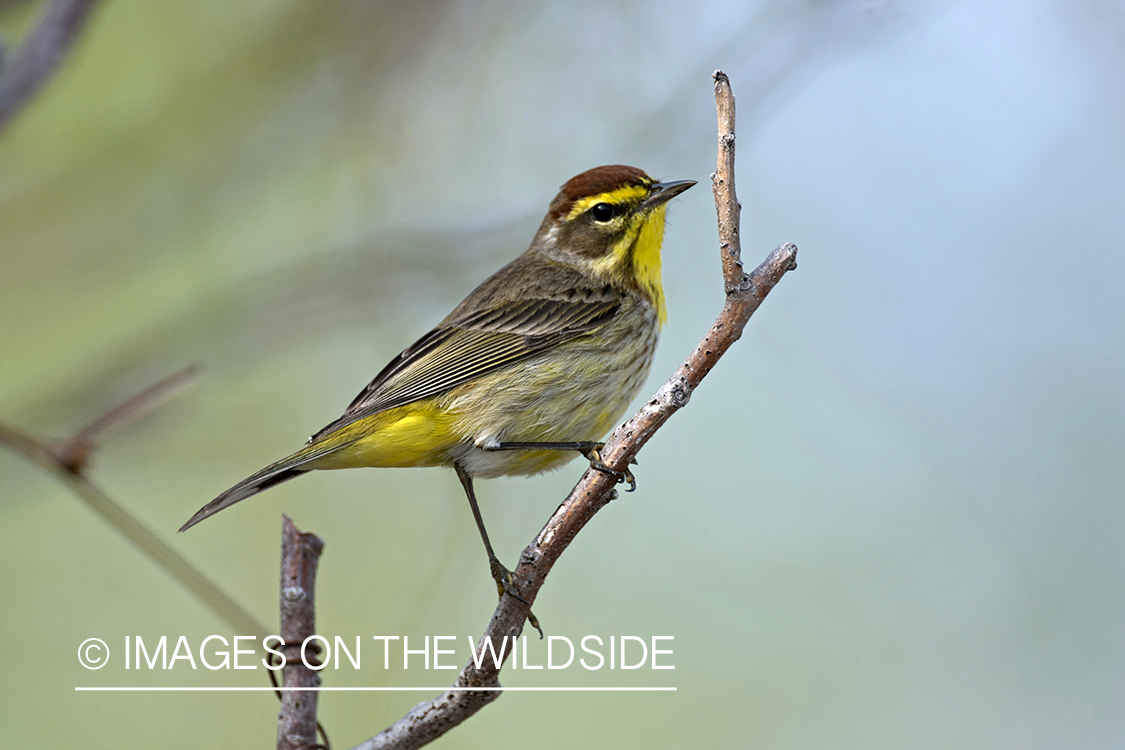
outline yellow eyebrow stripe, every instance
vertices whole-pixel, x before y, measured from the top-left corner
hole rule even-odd
[[[649,191],[648,187],[640,185],[631,185],[575,201],[566,219],[571,220],[597,204],[603,202],[616,205],[642,199],[647,196]]]

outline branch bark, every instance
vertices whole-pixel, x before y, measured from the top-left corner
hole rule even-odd
[[[302,653],[308,658],[309,649],[304,648],[304,641],[315,634],[315,577],[324,542],[313,534],[300,532],[288,516],[283,516],[280,597],[281,636],[284,642],[283,651],[286,655],[282,686],[291,689],[283,692],[279,717],[277,740],[277,750],[305,750],[316,745],[318,691],[305,689],[319,687],[320,683],[318,672],[306,665]]]
[[[38,24],[29,34],[16,58],[0,70],[0,130],[4,127],[49,79],[59,66],[83,27],[97,0],[54,0],[44,13]]]
[[[639,412],[613,432],[602,451],[603,460],[612,468],[624,470],[657,430],[676,412],[688,403],[691,394],[730,346],[737,341],[750,317],[786,272],[796,268],[796,245],[781,244],[750,274],[743,273],[739,233],[739,208],[734,185],[735,118],[734,99],[727,76],[719,70],[714,75],[718,123],[718,154],[716,171],[712,178],[717,213],[726,300],[716,321],[692,354]],[[478,653],[487,638],[498,645],[505,636],[518,637],[537,594],[556,561],[590,519],[616,496],[615,481],[603,472],[588,470],[529,546],[523,552],[514,574],[516,587],[528,603],[509,596],[502,598],[478,646]],[[353,750],[405,750],[420,747],[444,734],[498,697],[501,689],[498,678],[501,667],[486,657],[479,669],[470,661],[451,688],[432,700],[419,704],[385,731],[356,746]]]

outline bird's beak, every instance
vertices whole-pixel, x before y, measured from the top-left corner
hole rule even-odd
[[[698,184],[693,180],[654,183],[651,187],[648,197],[643,201],[642,206],[643,210],[650,210],[662,205],[673,198],[696,184]]]

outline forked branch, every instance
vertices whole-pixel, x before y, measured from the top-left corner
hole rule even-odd
[[[48,470],[67,486],[91,509],[239,633],[255,635],[258,644],[268,632],[261,623],[121,504],[116,501],[89,477],[86,468],[92,453],[109,433],[141,417],[192,381],[197,370],[190,366],[153,385],[110,410],[64,441],[53,443],[0,422],[0,446],[6,446]]]
[[[750,274],[743,273],[739,235],[739,206],[734,187],[734,99],[727,76],[719,70],[714,75],[719,132],[717,168],[712,178],[717,211],[725,294],[723,308],[707,335],[669,380],[637,414],[613,432],[602,451],[603,459],[611,467],[622,471],[650,438],[675,412],[687,404],[690,395],[727,349],[739,338],[749,318],[786,272],[795,268],[797,248],[791,244],[780,245]],[[601,471],[588,471],[522,554],[514,574],[516,586],[527,602],[508,596],[502,597],[477,649],[489,638],[499,644],[505,636],[518,637],[538,592],[556,561],[587,522],[616,495],[614,480]],[[415,749],[443,735],[500,695],[499,672],[501,667],[484,658],[479,669],[470,661],[452,687],[434,699],[418,705],[383,732],[358,745],[354,750]]]

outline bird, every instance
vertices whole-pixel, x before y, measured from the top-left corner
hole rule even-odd
[[[585,171],[561,185],[527,250],[481,283],[436,326],[391,360],[353,400],[342,415],[313,435],[301,449],[261,469],[208,502],[178,530],[182,532],[235,503],[309,471],[361,467],[450,467],[455,471],[470,504],[500,597],[510,594],[526,602],[492,548],[475,495],[473,478],[535,474],[559,467],[582,454],[595,469],[636,486],[631,472],[613,470],[602,462],[600,439],[618,422],[648,376],[666,310],[660,268],[667,202],[697,183],[691,180],[658,182],[640,168],[608,164]]]

